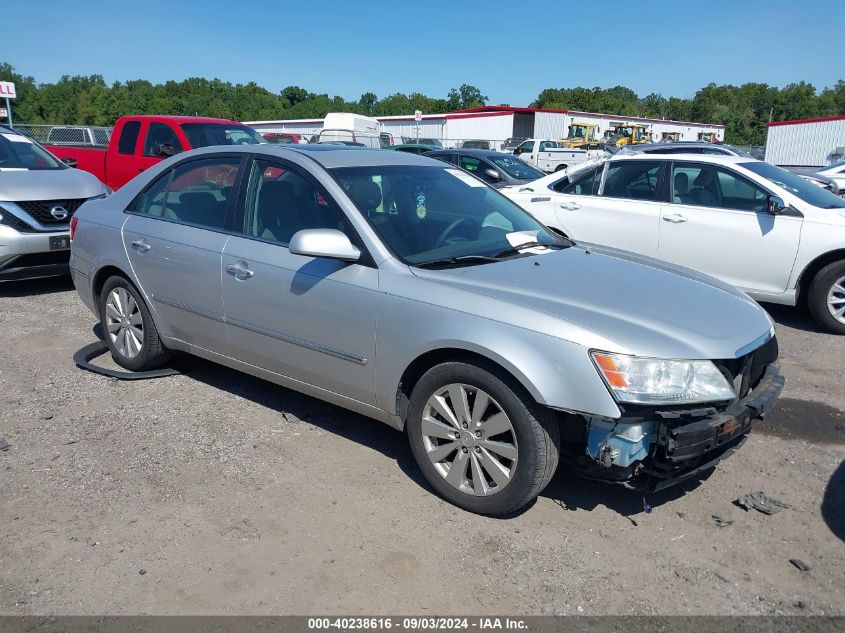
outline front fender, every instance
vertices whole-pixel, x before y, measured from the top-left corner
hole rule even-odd
[[[429,304],[421,305],[416,301],[392,294],[382,294],[380,300],[377,340],[376,395],[378,407],[397,415],[396,397],[402,375],[413,362],[423,355],[436,350],[460,350],[480,355],[504,368],[526,389],[537,402],[550,407],[611,418],[619,417],[620,412],[593,365],[587,348],[575,343],[473,314]]]

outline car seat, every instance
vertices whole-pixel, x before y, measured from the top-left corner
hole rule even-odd
[[[289,243],[291,237],[298,231],[305,228],[301,206],[295,197],[293,187],[290,183],[279,181],[264,181],[259,189],[256,210],[255,226],[251,227],[257,237],[285,244]]]
[[[692,203],[697,205],[719,207],[721,203],[715,171],[711,169],[701,169],[700,173],[695,179],[693,183],[693,188],[689,193],[689,197]]]
[[[221,204],[211,192],[184,192],[179,195],[178,206],[174,205],[173,211],[177,219],[184,222],[214,228],[224,228],[226,208],[225,201]],[[172,208],[168,200],[168,210]]]
[[[686,172],[678,172],[674,174],[673,185],[673,202],[678,203],[690,203],[689,188],[689,178]]]

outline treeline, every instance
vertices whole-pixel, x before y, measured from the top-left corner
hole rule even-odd
[[[106,83],[101,75],[64,76],[55,83],[38,83],[31,77],[19,74],[8,64],[0,62],[0,80],[14,81],[18,90],[14,110],[15,121],[31,123],[110,125],[122,114],[151,114],[203,115],[244,121],[307,118],[323,118],[327,112],[344,111],[376,116],[409,114],[418,109],[428,114],[486,105],[489,99],[476,87],[468,84],[453,89],[442,99],[416,93],[406,94],[398,93],[381,98],[371,92],[364,93],[357,101],[311,92],[297,86],[288,86],[276,94],[254,83],[241,84],[198,78],[154,84],[146,80]],[[845,114],[845,81],[841,80],[832,87],[818,91],[813,85],[802,82],[779,88],[759,83],[748,83],[741,86],[708,84],[688,100],[653,93],[641,98],[631,89],[619,86],[611,88],[551,88],[543,90],[530,106],[725,124],[727,142],[743,145],[761,144],[765,141],[767,121]]]

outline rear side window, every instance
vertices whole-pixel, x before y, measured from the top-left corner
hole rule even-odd
[[[225,228],[227,211],[237,177],[240,159],[231,157],[221,157],[188,162],[171,170],[156,181],[136,198],[129,210],[136,213],[200,227],[221,230]]]
[[[588,170],[586,174],[577,174],[571,183],[567,177],[555,184],[552,188],[560,193],[575,195],[597,195],[601,179],[602,169],[603,166],[595,169]]]
[[[639,161],[627,161],[608,164],[603,194],[604,197],[651,201],[659,201],[658,184],[661,167],[661,162]]]
[[[118,152],[121,154],[134,155],[141,124],[139,121],[128,121],[122,128],[118,143]]]

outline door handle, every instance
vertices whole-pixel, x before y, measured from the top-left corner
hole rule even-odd
[[[141,240],[136,240],[131,243],[132,248],[136,250],[141,253],[145,253],[151,249],[151,246],[143,239],[139,239]]]
[[[245,267],[245,263],[226,265],[226,272],[239,280],[244,281],[253,277],[255,272]]]
[[[580,209],[580,205],[574,202],[564,202],[560,204],[560,208],[567,210],[575,211]]]
[[[667,222],[676,223],[683,223],[688,221],[687,217],[682,215],[678,213],[668,214],[663,216],[662,219]]]

